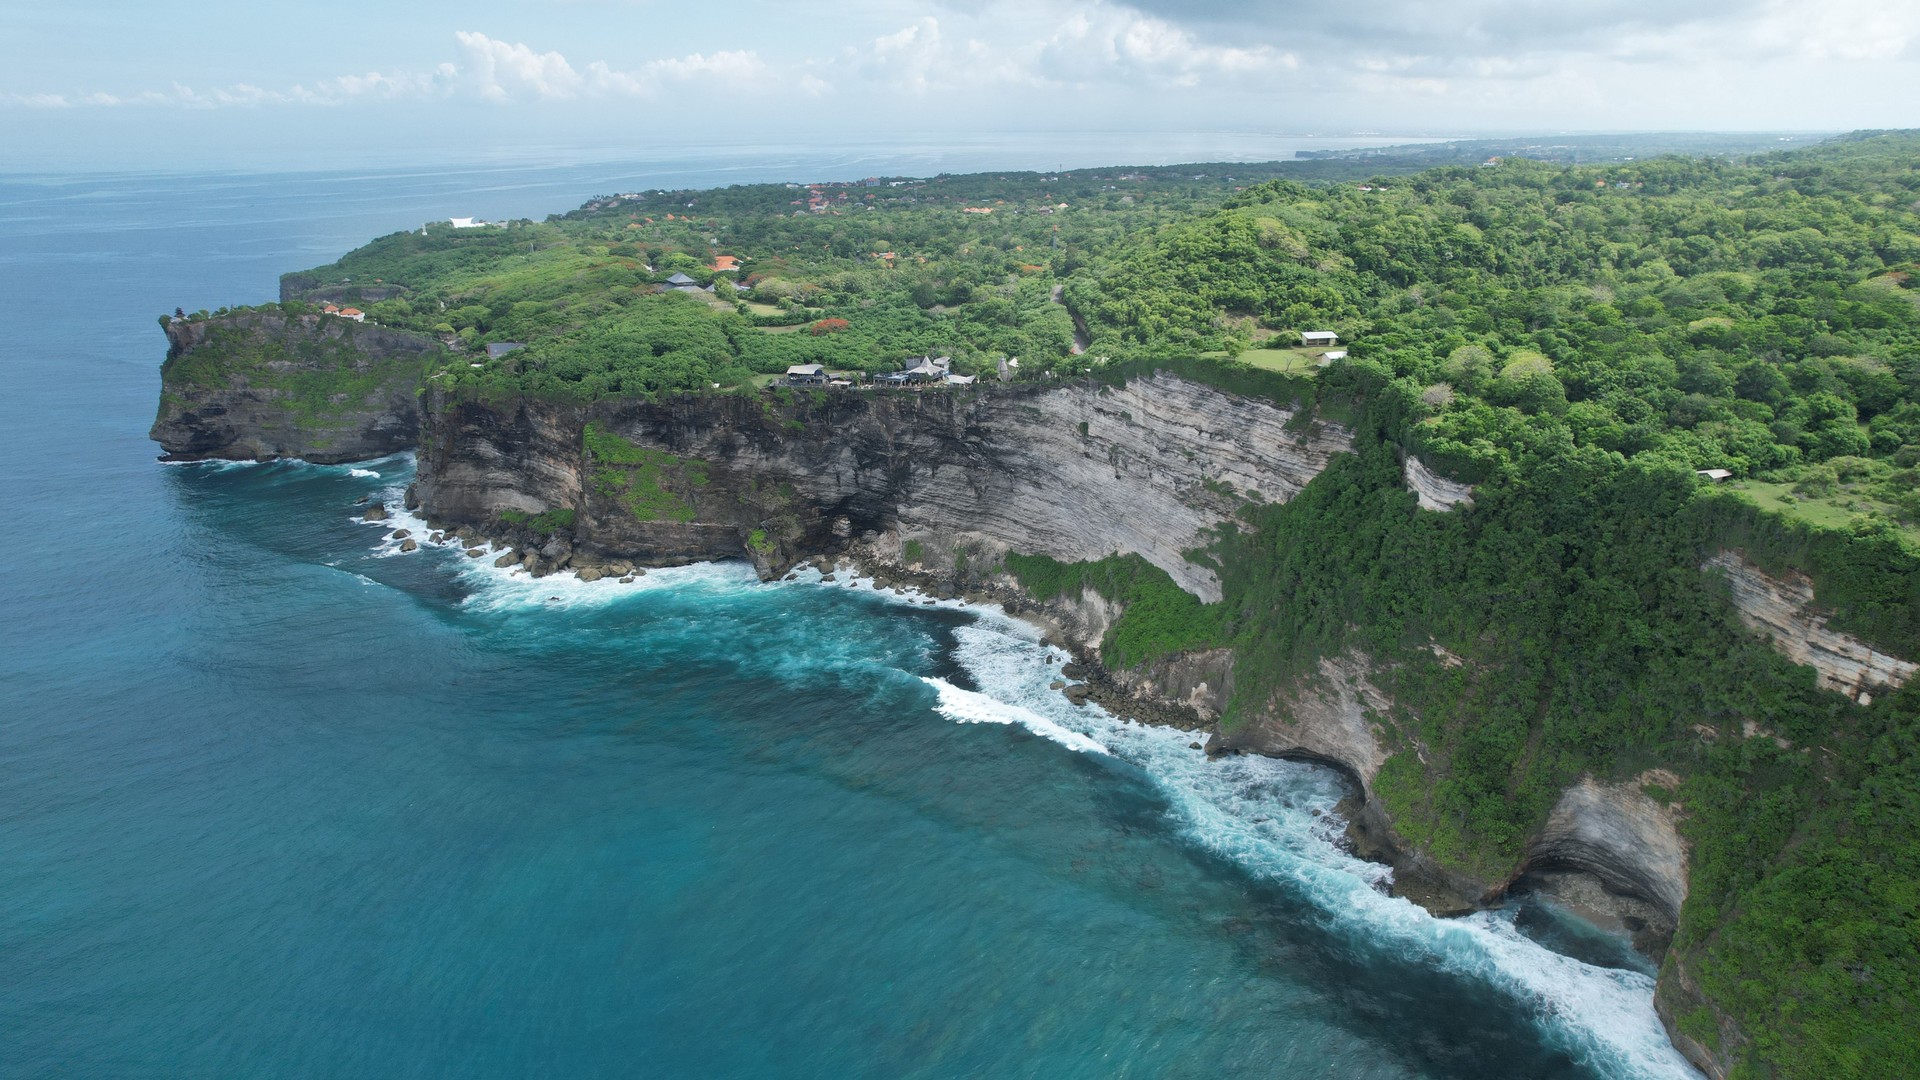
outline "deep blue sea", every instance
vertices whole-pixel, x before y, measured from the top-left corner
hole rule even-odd
[[[1381,871],[1339,852],[1335,777],[1311,766],[1245,758],[1209,763],[1184,734],[1121,724],[1045,690],[1063,658],[992,610],[903,602],[857,585],[760,584],[739,564],[663,570],[630,585],[513,578],[445,549],[402,554],[352,515],[357,498],[395,494],[412,473],[405,456],[351,466],[158,464],[148,439],[164,348],[159,313],[272,299],[278,272],[319,264],[376,235],[449,215],[541,216],[605,191],[882,171],[873,157],[724,162],[251,175],[0,176],[0,502],[13,522],[0,584],[0,1077],[1495,1078],[1690,1076],[1653,1018],[1650,975],[1610,941],[1535,910],[1440,922],[1377,890]]]

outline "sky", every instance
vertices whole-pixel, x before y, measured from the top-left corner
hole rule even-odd
[[[1831,131],[1920,125],[1911,90],[1920,71],[1920,0],[1035,0],[487,0],[285,5],[248,0],[18,0],[0,14],[0,171],[250,164],[285,167],[657,152],[688,145],[839,145],[1054,132],[1458,135],[1584,131]]]

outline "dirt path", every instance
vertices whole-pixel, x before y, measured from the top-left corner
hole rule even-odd
[[[1082,355],[1090,344],[1090,335],[1084,321],[1078,313],[1068,310],[1074,329],[1073,341],[1070,351],[1072,355]],[[1066,308],[1064,298],[1064,284],[1055,284],[1050,295],[1051,301]]]

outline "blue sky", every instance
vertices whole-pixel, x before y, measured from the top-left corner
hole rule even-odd
[[[1920,117],[1906,99],[1920,69],[1920,0],[1316,0],[947,0],[943,2],[550,0],[304,5],[164,0],[10,4],[0,19],[0,169],[254,163],[266,166],[514,158],[565,146],[603,154],[695,143],[862,142],[1022,131],[1193,131],[1465,133],[1530,130],[1833,130],[1914,125]]]

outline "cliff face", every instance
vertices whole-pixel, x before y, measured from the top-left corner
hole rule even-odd
[[[230,316],[196,321],[172,320],[165,326],[170,348],[162,370],[162,402],[149,436],[161,444],[168,460],[301,458],[323,464],[377,457],[412,447],[419,438],[420,410],[416,393],[428,369],[441,355],[439,344],[421,336],[319,315],[292,318],[271,312],[243,312]]]
[[[1421,508],[1445,513],[1462,505],[1472,506],[1472,486],[1448,479],[1431,471],[1416,457],[1408,455],[1404,463],[1404,475],[1408,490],[1415,494]]]
[[[1736,611],[1746,627],[1768,638],[1776,650],[1795,662],[1815,668],[1822,686],[1869,704],[1873,689],[1903,686],[1920,669],[1913,663],[1879,651],[1857,638],[1827,628],[1825,617],[1817,613],[1813,584],[1798,574],[1782,580],[1768,576],[1737,551],[1723,551],[1706,560],[1705,567],[1724,572]]]
[[[1322,761],[1339,767],[1360,784],[1364,797],[1371,798],[1373,780],[1388,755],[1372,726],[1370,715],[1386,713],[1393,704],[1370,679],[1372,661],[1362,653],[1350,652],[1319,660],[1317,676],[1299,680],[1268,706],[1254,714],[1228,738],[1231,745],[1263,753]]]
[[[889,533],[948,557],[981,561],[1010,550],[1074,561],[1136,551],[1204,600],[1220,597],[1216,576],[1184,558],[1247,497],[1289,499],[1350,444],[1349,432],[1283,409],[1162,374],[1118,387],[1084,384],[964,392],[800,391],[778,395],[717,395],[579,407],[527,402],[496,406],[430,396],[417,496],[430,515],[452,524],[487,524],[503,511],[575,510],[574,546],[587,554],[664,563],[747,555],[771,571],[806,553],[841,550],[854,535]]]
[[[1645,791],[1649,787],[1676,788],[1679,777],[1655,770],[1628,783],[1604,784],[1586,776],[1564,792],[1529,850],[1526,867],[1538,887],[1575,906],[1620,920],[1642,950],[1659,958],[1675,930],[1687,891],[1688,853],[1679,830],[1679,812],[1674,806],[1656,801]],[[1569,872],[1586,877],[1587,882],[1571,877]]]

